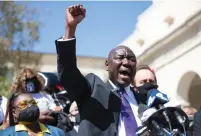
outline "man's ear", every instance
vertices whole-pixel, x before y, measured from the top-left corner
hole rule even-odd
[[[109,63],[107,59],[105,62],[105,70],[108,71]]]

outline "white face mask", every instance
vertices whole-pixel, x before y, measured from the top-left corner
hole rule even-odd
[[[26,84],[26,91],[30,93],[34,92],[35,90],[35,86],[33,82],[32,81],[28,81]]]

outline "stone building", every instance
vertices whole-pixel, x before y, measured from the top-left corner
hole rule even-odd
[[[95,57],[81,56],[77,56],[77,65],[83,75],[85,75],[89,73],[93,73],[97,75],[104,80],[108,79],[107,78],[107,73],[104,68],[104,66],[106,58]],[[52,54],[44,53],[46,54],[41,54],[41,59],[37,69],[39,70],[37,71],[48,72],[57,72],[57,58],[56,54]]]
[[[158,79],[159,89],[163,92],[169,95],[171,99],[178,102],[183,104],[190,105],[197,108],[201,106],[201,62],[200,64],[201,56],[201,1],[191,0],[177,0],[173,1],[167,0],[159,1],[161,0],[153,0],[152,5],[141,14],[138,18],[135,31],[124,41],[121,44],[127,45],[129,47],[134,51],[137,57],[139,64],[147,64],[151,66],[155,71]]]

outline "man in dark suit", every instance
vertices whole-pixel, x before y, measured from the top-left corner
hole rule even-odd
[[[111,50],[105,63],[105,67],[109,75],[109,79],[107,83],[105,83],[97,76],[93,74],[89,74],[85,77],[82,75],[77,67],[76,60],[76,40],[74,36],[77,25],[85,18],[86,12],[82,5],[76,5],[69,7],[66,11],[66,25],[64,37],[56,41],[56,46],[58,57],[58,71],[59,77],[64,88],[68,91],[71,101],[76,101],[79,109],[80,115],[81,120],[78,133],[82,136],[135,136],[136,128],[142,124],[137,114],[139,100],[135,97],[135,93],[131,90],[130,85],[132,81],[135,74],[136,68],[136,58],[132,50],[125,46],[119,46]]]

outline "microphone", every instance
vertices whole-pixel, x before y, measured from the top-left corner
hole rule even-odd
[[[136,132],[136,136],[150,136],[150,133],[147,127],[145,126],[141,126],[137,128]]]
[[[159,109],[162,107],[160,106],[166,103],[170,101],[169,100],[166,94],[164,94],[160,92],[156,89],[152,89],[148,92],[147,97],[147,106],[150,107],[157,107],[155,108]]]
[[[162,106],[165,107],[176,107],[181,108],[181,107],[180,103],[179,103],[175,101],[170,101],[166,103]]]
[[[147,121],[149,117],[157,111],[154,107],[150,108],[146,105],[142,104],[140,104],[138,110],[138,116],[143,123]]]
[[[151,136],[151,133],[148,128],[146,124],[145,126],[145,123],[151,115],[157,111],[155,108],[150,108],[146,105],[144,104],[140,104],[138,110],[138,116],[139,118],[142,122],[143,126],[138,127],[136,131],[136,136]]]
[[[152,89],[148,92],[147,99],[147,106],[150,107],[157,107],[155,108],[160,109],[164,108],[164,106],[163,105],[168,102],[169,102],[169,100],[166,94],[164,94],[160,92],[156,89]],[[162,113],[162,114],[165,118],[165,119],[168,124],[170,131],[172,131],[171,121],[170,120],[168,116],[168,114],[166,110],[165,109]]]
[[[150,131],[154,133],[160,127],[161,134],[162,133],[171,134],[176,133],[180,133],[179,131],[177,132],[176,130],[183,130],[186,135],[185,130],[187,129],[189,122],[189,121],[186,114],[179,108],[179,104],[177,102],[176,104],[171,102],[169,102],[167,95],[162,93],[156,89],[151,89],[147,94],[147,99],[146,101],[147,107],[143,106],[141,106],[138,108],[139,117],[142,121],[147,127]],[[156,123],[160,124],[160,126],[156,124]],[[148,111],[153,111],[149,113]],[[156,108],[154,111],[153,108]],[[143,116],[142,112],[143,113],[145,114]],[[141,108],[140,107],[144,107],[145,108]],[[183,125],[181,124],[183,121]],[[169,126],[169,129],[165,129],[168,128]],[[143,109],[145,110],[143,111],[142,109]],[[158,109],[160,110],[155,110]],[[141,113],[140,111],[141,109]]]
[[[145,136],[149,135],[147,136],[154,135],[160,135],[158,136],[169,134],[169,132],[165,129],[160,126],[159,125],[156,120],[151,118],[152,116],[153,115],[157,113],[157,109],[154,108],[156,107],[149,108],[147,105],[141,104],[140,103],[138,111],[138,115],[143,124],[143,126],[138,128],[136,134],[136,136]]]
[[[176,115],[177,120],[181,125],[183,128],[184,134],[186,135],[187,134],[185,126],[185,120],[184,119],[178,111],[174,111],[175,117]]]

